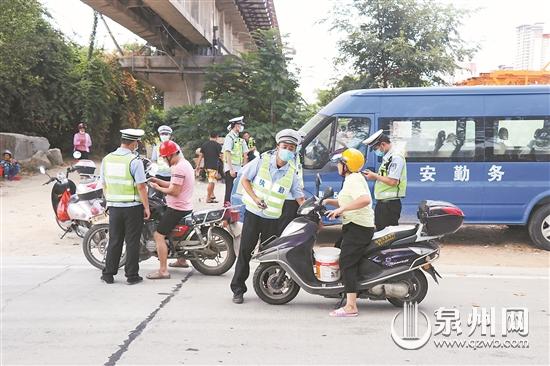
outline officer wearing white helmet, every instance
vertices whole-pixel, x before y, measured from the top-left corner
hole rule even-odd
[[[120,259],[124,242],[126,247],[126,257],[125,272],[128,284],[140,283],[143,279],[139,275],[139,260],[140,240],[144,219],[148,219],[150,215],[146,184],[146,178],[143,163],[136,155],[140,140],[144,133],[142,129],[125,129],[121,131],[121,144],[118,149],[103,158],[100,175],[104,189],[104,193],[109,209],[109,241],[104,269],[101,278],[105,283],[112,284],[118,271]]]
[[[171,176],[170,169],[165,159],[160,158],[159,149],[161,142],[167,141],[171,139],[173,130],[172,128],[166,125],[161,125],[158,129],[159,138],[160,142],[154,145],[153,148],[151,158],[152,162],[157,163],[158,167],[158,171],[156,177],[162,180],[166,181],[170,181]]]
[[[245,140],[240,137],[240,133],[244,132],[244,117],[240,116],[229,120],[230,124],[228,127],[229,133],[226,135],[222,149],[224,161],[225,187],[224,206],[230,205],[231,195],[235,178],[241,169],[248,161],[248,146]]]
[[[240,248],[233,278],[231,282],[231,289],[233,293],[233,302],[240,305],[243,301],[243,295],[247,290],[245,283],[250,271],[249,263],[253,251],[260,238],[262,242],[277,234],[279,217],[281,217],[285,200],[289,194],[301,205],[305,199],[296,171],[295,161],[296,157],[296,149],[302,140],[300,134],[296,130],[286,129],[276,135],[277,148],[265,153],[245,166],[241,172],[240,184],[237,191],[242,194],[242,200],[246,208],[244,216]]]
[[[377,157],[382,157],[382,162],[377,173],[367,170],[363,172],[367,180],[375,180],[374,192],[376,201],[375,212],[375,225],[378,232],[388,226],[394,226],[398,225],[402,207],[401,200],[406,195],[407,181],[407,175],[406,160],[403,153],[393,147],[390,139],[387,135],[383,134],[383,130],[379,130],[366,139],[363,143],[371,147]]]
[[[297,211],[299,207],[298,201],[294,199],[291,192],[288,193],[284,203],[282,214],[278,221],[277,236],[280,236],[288,224],[297,217]],[[296,150],[294,163],[296,168],[297,179],[301,189],[304,187],[303,176],[303,170],[300,155],[301,145],[305,136],[303,132],[290,129],[286,129],[279,132],[276,137],[276,140],[285,135],[294,135],[297,131],[299,138],[298,145]]]

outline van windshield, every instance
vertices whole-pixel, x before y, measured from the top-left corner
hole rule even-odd
[[[327,116],[319,113],[315,115],[305,124],[298,130],[303,133],[303,136],[307,136],[309,133],[311,131],[325,119],[329,117]]]

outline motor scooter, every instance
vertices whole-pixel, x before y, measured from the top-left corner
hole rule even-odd
[[[44,167],[39,168],[40,172],[48,176],[49,180],[42,185],[53,184],[50,198],[57,225],[64,231],[62,238],[69,232],[74,232],[82,239],[90,227],[92,218],[105,212],[103,200],[103,190],[98,176],[94,175],[95,171],[95,163],[90,160],[79,160],[75,165],[67,167],[66,172],[60,172],[54,177],[50,176]],[[78,172],[80,176],[80,180],[77,185],[68,177],[71,172]],[[80,153],[76,151],[73,155],[77,160],[80,156]]]
[[[422,201],[419,206],[417,215],[420,222],[415,225],[407,225],[391,226],[375,233],[370,243],[366,246],[359,270],[358,297],[374,300],[387,300],[395,306],[402,307],[405,301],[420,303],[426,296],[428,289],[428,283],[424,273],[428,273],[437,283],[440,276],[431,263],[439,257],[440,251],[438,239],[459,229],[464,219],[464,213],[451,203],[438,201]],[[315,276],[313,250],[321,220],[327,210],[323,203],[325,198],[330,198],[335,194],[330,186],[321,197],[312,196],[299,207],[297,218],[290,223],[279,237],[261,247],[260,251],[252,257],[260,262],[253,276],[254,290],[261,299],[270,304],[278,305],[287,303],[296,297],[301,288],[311,294],[332,298],[345,298],[344,287],[341,279],[331,282],[322,282]]]

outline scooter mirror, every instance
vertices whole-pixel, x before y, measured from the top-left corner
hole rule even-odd
[[[73,157],[76,159],[80,159],[82,155],[80,151],[74,151],[73,153]]]
[[[325,199],[332,198],[334,195],[334,191],[332,187],[327,187],[323,193],[323,199]]]
[[[46,170],[44,166],[40,166],[39,169],[40,173],[42,174],[46,174]]]
[[[319,196],[320,191],[320,187],[322,183],[321,177],[319,173],[317,173],[316,176],[315,185],[316,183],[316,195]]]

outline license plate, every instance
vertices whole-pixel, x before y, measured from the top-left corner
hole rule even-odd
[[[92,225],[98,224],[108,220],[108,215],[105,213],[103,213],[92,217],[91,216],[90,222],[91,220]]]

